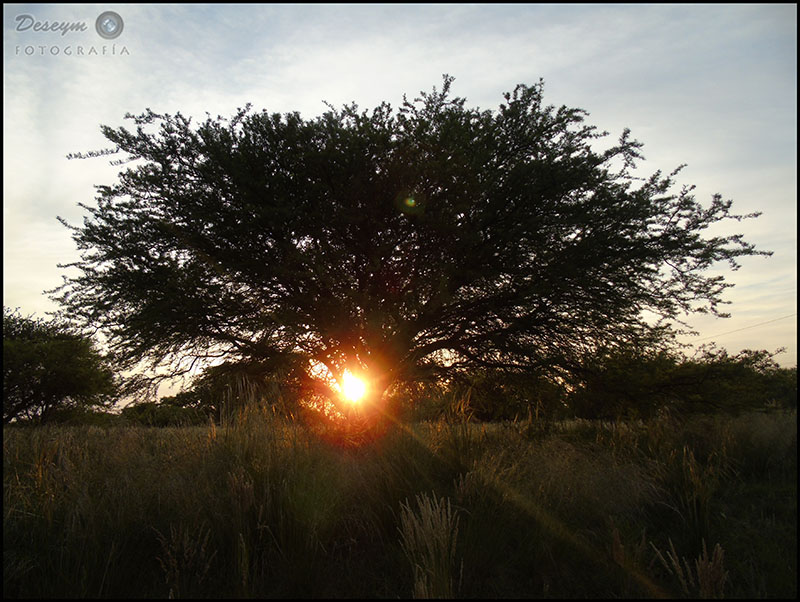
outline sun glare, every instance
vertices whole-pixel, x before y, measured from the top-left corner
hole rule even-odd
[[[342,383],[342,391],[345,398],[352,402],[357,402],[366,394],[366,383],[362,380],[352,374],[346,369],[343,374]]]

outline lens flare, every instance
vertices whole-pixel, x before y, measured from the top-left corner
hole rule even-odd
[[[409,216],[419,216],[423,214],[425,210],[426,200],[425,194],[419,190],[410,190],[406,189],[398,193],[395,198],[395,207],[401,212]]]

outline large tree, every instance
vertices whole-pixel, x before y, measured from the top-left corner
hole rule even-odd
[[[605,150],[595,150],[604,134],[584,123],[584,110],[543,105],[543,83],[518,86],[495,111],[466,108],[464,99],[450,96],[451,77],[445,76],[443,88],[404,103],[397,113],[385,102],[369,113],[354,105],[328,111],[314,119],[241,109],[230,119],[210,118],[197,125],[183,115],[129,114],[137,129],[101,127],[104,134],[131,163],[112,185],[102,186],[81,227],[70,226],[83,258],[73,265],[81,271],[53,294],[71,315],[103,331],[119,360],[131,366],[143,359],[175,367],[175,359],[222,357],[228,362],[279,370],[319,392],[338,399],[313,367],[323,365],[338,379],[346,368],[369,378],[374,404],[392,384],[474,367],[520,369],[565,363],[595,345],[661,339],[687,312],[718,311],[727,282],[703,273],[715,263],[761,253],[737,235],[704,237],[704,230],[722,219],[752,217],[731,214],[731,202],[716,194],[705,207],[694,199],[691,186],[672,193],[676,172],[639,179],[632,175],[642,145],[625,132]]]

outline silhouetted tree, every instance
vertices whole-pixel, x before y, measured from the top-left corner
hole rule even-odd
[[[23,418],[46,422],[55,412],[69,408],[107,407],[112,403],[116,385],[114,375],[90,339],[74,331],[64,323],[21,316],[18,311],[3,307],[3,415],[4,423]]]
[[[98,201],[72,235],[83,255],[73,266],[81,271],[53,293],[71,315],[105,332],[121,364],[130,369],[143,358],[184,371],[174,360],[218,357],[261,364],[265,373],[281,369],[308,390],[338,400],[338,396],[311,369],[318,362],[339,379],[346,368],[369,377],[373,406],[390,385],[481,367],[519,370],[551,364],[569,367],[576,356],[597,345],[662,340],[682,312],[717,311],[727,285],[722,276],[703,276],[714,263],[762,253],[737,235],[704,237],[704,230],[723,219],[750,217],[730,214],[731,202],[716,194],[705,208],[693,198],[691,186],[671,194],[676,172],[641,180],[631,176],[641,145],[625,131],[607,150],[593,151],[592,144],[606,134],[584,124],[584,110],[542,105],[543,84],[518,86],[495,111],[466,108],[464,99],[449,96],[452,78],[445,76],[443,89],[404,103],[397,113],[385,102],[370,113],[349,105],[312,119],[240,109],[230,120],[209,118],[197,126],[181,114],[161,115],[149,110],[132,118],[137,130],[102,128],[103,133],[132,163],[113,185],[99,186]],[[645,319],[645,311],[663,320],[655,324]]]

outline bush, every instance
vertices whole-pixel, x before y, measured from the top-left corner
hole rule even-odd
[[[126,421],[137,425],[162,427],[173,426],[196,426],[206,424],[208,420],[207,414],[196,408],[184,408],[173,405],[155,402],[144,402],[128,406],[123,409],[121,414]]]
[[[73,407],[69,408],[56,408],[51,414],[48,421],[55,424],[74,425],[82,425],[103,427],[116,426],[121,423],[121,419],[119,415],[104,411],[78,407]]]
[[[745,350],[733,356],[712,346],[702,348],[695,358],[687,358],[666,352],[652,352],[632,350],[603,350],[585,359],[572,384],[573,388],[566,401],[576,417],[610,419],[621,417],[646,418],[654,416],[661,410],[668,409],[684,413],[721,411],[732,413],[771,407],[788,409],[797,407],[797,368],[780,368],[773,358],[780,350],[774,353],[763,350]]]

